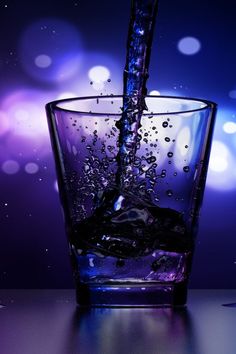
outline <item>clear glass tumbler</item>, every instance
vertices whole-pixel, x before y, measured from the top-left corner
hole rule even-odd
[[[130,161],[125,174],[120,174],[119,141],[119,123],[122,113],[123,96],[97,96],[62,100],[48,103],[46,107],[51,140],[56,164],[60,196],[63,208],[76,289],[78,304],[93,306],[165,306],[184,305],[186,301],[188,279],[190,274],[200,207],[202,202],[213,130],[216,106],[213,102],[189,98],[146,96],[147,110],[143,112],[137,136],[136,152]]]

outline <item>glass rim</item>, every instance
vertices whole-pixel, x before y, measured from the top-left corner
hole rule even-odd
[[[46,104],[46,110],[50,109],[57,110],[62,112],[75,113],[92,116],[120,116],[123,112],[118,113],[98,112],[86,111],[82,111],[73,109],[63,108],[57,105],[61,103],[94,99],[107,99],[107,98],[111,99],[122,98],[126,95],[97,95],[95,96],[87,96],[68,98],[52,101]],[[193,101],[206,104],[204,105],[206,106],[193,109],[185,110],[181,110],[170,112],[154,112],[142,113],[142,116],[148,116],[152,115],[153,116],[174,115],[181,114],[198,112],[203,111],[207,109],[211,109],[213,110],[217,108],[217,104],[215,102],[204,99],[180,96],[156,95],[145,95],[145,98],[155,98],[159,99],[163,98],[166,99],[175,99],[183,101]]]

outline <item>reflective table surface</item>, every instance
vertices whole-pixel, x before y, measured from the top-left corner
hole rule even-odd
[[[80,309],[76,307],[74,290],[0,290],[0,354],[145,354],[236,354],[236,290],[189,290],[188,306],[184,308],[173,309],[169,308],[108,308]]]

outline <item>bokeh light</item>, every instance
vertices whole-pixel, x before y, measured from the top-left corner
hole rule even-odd
[[[26,163],[30,159],[51,154],[51,149],[48,129],[45,108],[45,102],[55,99],[58,93],[51,91],[41,91],[21,89],[22,90],[13,91],[4,97],[0,103],[0,159],[1,163],[7,160],[15,159],[21,165]]]
[[[18,162],[14,160],[7,160],[2,164],[1,168],[3,172],[9,175],[11,175],[15,174],[20,170],[20,166]]]
[[[79,70],[82,60],[81,40],[77,29],[71,24],[56,18],[44,18],[37,21],[26,28],[21,37],[19,48],[20,61],[25,72],[33,78],[43,82],[50,82],[55,83],[64,81],[72,78]]]
[[[34,61],[36,66],[38,66],[40,68],[46,68],[50,66],[52,62],[52,60],[48,55],[42,54],[36,57]]]
[[[219,141],[215,140],[214,142],[213,140],[211,151],[211,156],[209,164],[209,169],[216,172],[221,172],[226,170],[228,166],[228,161],[227,159],[229,155],[229,151],[226,145],[223,143]]]
[[[209,167],[212,171],[217,172],[222,172],[226,170],[228,166],[228,164],[227,159],[221,156],[213,156],[211,159]]]
[[[236,177],[235,160],[231,152],[225,143],[218,140],[213,141],[210,158],[209,165],[207,181],[207,185],[213,189],[224,190],[229,190],[236,189]]]
[[[197,38],[188,36],[190,37],[185,37],[179,40],[178,44],[177,45],[178,49],[182,54],[189,55],[193,55],[199,52],[201,48],[201,44],[199,40]]]
[[[88,75],[89,79],[95,82],[100,83],[98,82],[103,82],[107,81],[110,77],[110,72],[108,68],[104,66],[94,66],[89,70]]]
[[[232,134],[236,133],[236,123],[231,121],[227,121],[229,122],[224,123],[223,128],[224,132],[228,134]]]
[[[88,95],[93,95],[98,93],[109,94],[122,94],[123,90],[122,77],[122,68],[119,62],[113,57],[109,54],[98,52],[86,52],[86,61],[83,62],[83,71],[87,75],[80,80],[80,86],[78,84],[79,77],[76,82],[71,86],[70,90],[76,91],[79,95],[83,96]],[[88,75],[91,69],[100,67],[104,68],[107,70],[102,69],[101,73],[91,72],[96,75],[94,75],[91,79]],[[109,76],[107,75],[109,70]],[[106,80],[111,79],[108,81]]]
[[[2,103],[2,107],[9,120],[11,133],[17,136],[22,136],[33,139],[39,139],[40,137],[48,135],[48,130],[44,106],[46,102],[46,97],[44,102],[42,96],[40,92],[31,91],[27,90],[20,90],[12,93],[4,99]]]
[[[101,82],[92,82],[91,85],[92,83],[92,88],[96,91],[102,91],[104,89],[105,85],[103,81],[99,81]]]
[[[233,99],[236,99],[236,90],[231,90],[229,93],[229,97]]]
[[[31,162],[30,162],[26,164],[25,167],[25,172],[29,174],[34,174],[38,172],[39,171],[39,167],[38,164]]]

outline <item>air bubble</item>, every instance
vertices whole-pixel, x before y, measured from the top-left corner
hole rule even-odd
[[[188,173],[190,169],[189,166],[184,166],[183,169],[183,171],[187,173],[187,171]]]
[[[170,138],[169,137],[165,137],[165,141],[168,142],[170,142]]]
[[[188,145],[185,145],[186,150],[188,147]]]
[[[171,190],[167,190],[166,193],[168,197],[172,197],[173,195],[173,191]]]
[[[167,155],[170,159],[173,155],[173,152],[168,152]]]
[[[164,128],[168,127],[168,122],[166,121],[165,120],[162,124],[162,125]]]

